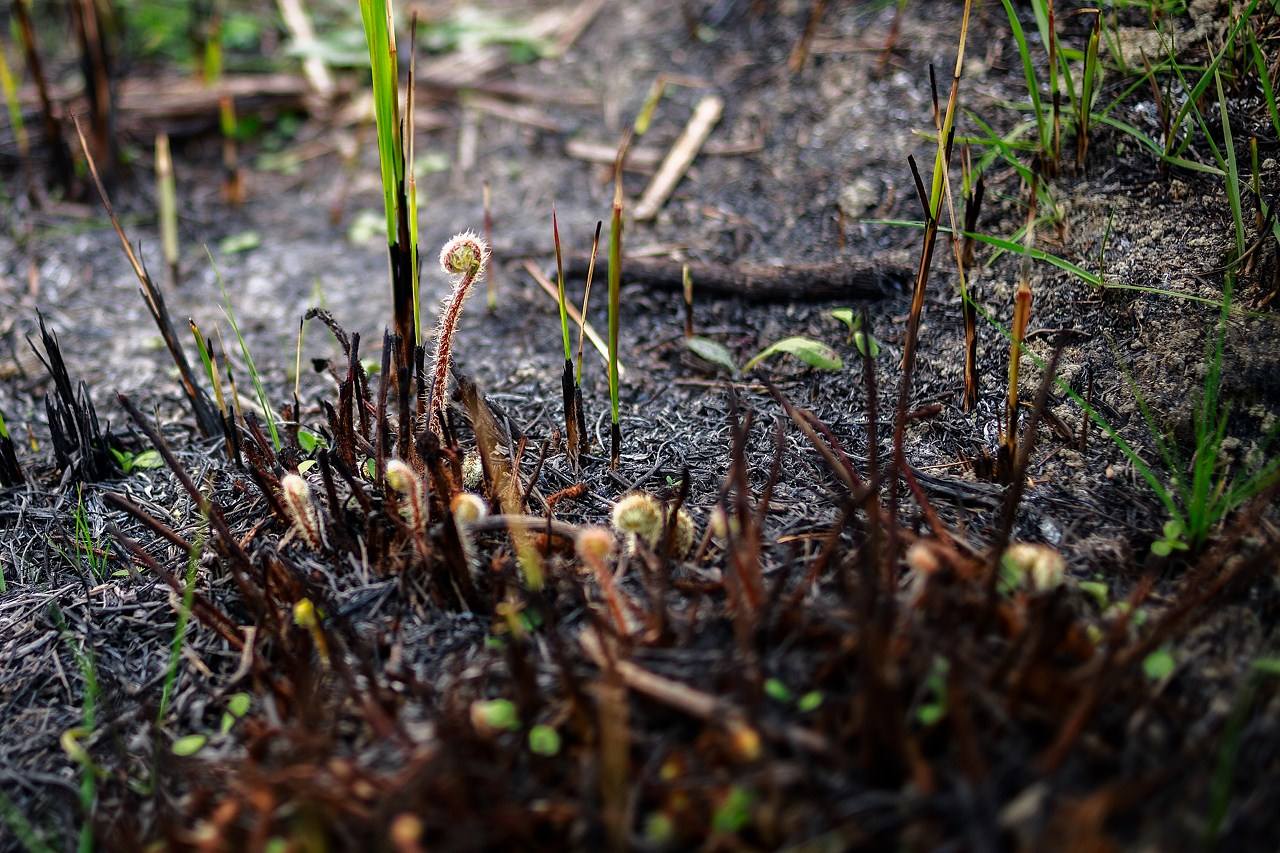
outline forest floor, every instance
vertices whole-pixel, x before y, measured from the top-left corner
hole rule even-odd
[[[1111,14],[1098,101],[1118,123],[1094,126],[1084,169],[1074,169],[1074,134],[1057,175],[1040,184],[1033,245],[1060,265],[979,243],[967,286],[977,307],[977,405],[963,406],[965,334],[952,244],[938,237],[907,399],[898,398],[922,229],[885,223],[923,219],[908,154],[929,180],[935,151],[929,66],[946,101],[962,4],[877,2],[607,4],[562,56],[507,63],[456,91],[425,84],[419,94],[424,329],[449,288],[434,253],[455,232],[485,229],[484,186],[491,195],[493,263],[463,315],[453,355],[484,399],[455,398],[448,440],[405,438],[380,394],[383,330],[392,316],[373,129],[331,111],[265,102],[241,117],[262,127],[239,146],[248,199],[225,203],[216,123],[121,116],[127,160],[111,194],[198,368],[183,318],[222,335],[247,409],[262,413],[224,312],[219,276],[273,407],[287,416],[282,443],[228,462],[221,436],[201,436],[119,241],[86,183],[77,199],[28,191],[44,163],[17,164],[7,139],[0,258],[0,406],[24,479],[0,492],[0,848],[73,847],[81,834],[115,850],[155,841],[211,849],[601,848],[826,849],[1272,849],[1280,806],[1280,586],[1274,476],[1215,519],[1205,542],[1161,553],[1171,513],[1143,471],[1169,490],[1192,465],[1208,382],[1222,376],[1213,414],[1224,419],[1209,488],[1227,494],[1273,464],[1280,393],[1277,244],[1253,217],[1280,189],[1280,140],[1260,86],[1238,73],[1224,107],[1240,160],[1251,261],[1225,291],[1235,238],[1223,176],[1161,163],[1121,122],[1159,140],[1162,117],[1135,46],[1153,33],[1146,9]],[[625,256],[735,269],[820,263],[874,271],[877,292],[737,294],[693,283],[693,331],[724,346],[738,367],[774,341],[801,335],[832,347],[843,366],[823,371],[784,355],[732,373],[689,348],[680,285],[622,273],[620,465],[610,467],[608,373],[588,345],[581,382],[591,448],[575,467],[563,443],[557,301],[535,284],[527,263],[554,282],[552,208],[568,255],[584,256],[614,197],[610,156],[660,74],[670,81],[622,176],[631,206],[701,100],[718,95],[724,114],[656,219],[626,222]],[[976,3],[968,34],[952,180],[959,210],[961,149],[986,166],[977,232],[1022,245],[1034,127],[991,145],[1028,119],[1022,61],[1000,3]],[[482,490],[497,513],[503,464],[520,484],[519,509],[577,529],[608,523],[614,502],[637,489],[683,505],[703,542],[693,553],[619,545],[615,586],[586,571],[551,526],[534,542],[547,584],[530,584],[520,530],[480,525],[470,546],[447,508],[451,466],[495,438]],[[37,309],[115,449],[93,475],[55,458]],[[1016,489],[990,474],[1004,424],[1015,291],[1024,279],[1033,293],[1020,393],[1036,439]],[[1232,32],[1226,3],[1198,2],[1159,19],[1194,81]],[[170,132],[177,180],[181,264],[170,282],[159,247],[151,134]],[[392,445],[431,483],[426,533],[416,537],[380,476]],[[1005,541],[1042,544],[1065,568],[1061,584],[995,577]],[[290,528],[277,493],[283,475],[301,470],[320,506],[321,544]],[[1212,86],[1181,157],[1205,165],[1224,140]],[[865,359],[835,309],[865,311],[879,354]],[[340,341],[304,313],[318,306],[361,340],[353,374]],[[1250,31],[1273,68],[1280,25],[1264,2]],[[117,393],[157,424],[173,459],[166,467]],[[603,245],[587,320],[607,329]],[[1083,48],[1088,17],[1059,13],[1063,45]],[[1041,368],[1061,342],[1056,384],[1038,407]],[[216,506],[204,510],[169,467],[181,467]],[[916,410],[900,445],[907,470],[894,462],[894,423]],[[293,618],[299,600],[318,603],[320,627]],[[129,79],[174,73],[163,64],[138,62]],[[584,282],[573,262],[568,299],[580,305]]]

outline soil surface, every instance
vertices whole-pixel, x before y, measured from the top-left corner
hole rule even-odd
[[[491,188],[494,308],[478,286],[453,345],[458,372],[476,380],[511,434],[529,437],[520,469],[543,498],[581,481],[585,493],[554,511],[567,524],[606,524],[614,501],[637,488],[671,499],[688,473],[687,507],[701,536],[723,495],[737,420],[754,413],[742,453],[752,499],[771,487],[759,561],[768,588],[790,594],[843,519],[845,487],[775,400],[765,380],[824,424],[858,468],[889,459],[920,230],[876,223],[923,218],[907,158],[932,168],[930,65],[945,96],[961,15],[960,3],[909,3],[891,53],[884,53],[895,4],[830,2],[796,71],[787,64],[807,25],[810,3],[610,3],[563,57],[507,66],[492,79],[512,84],[527,122],[443,92],[422,91],[422,108],[444,121],[418,136],[423,258],[458,231],[483,228],[482,186]],[[113,529],[137,540],[175,577],[186,572],[187,554],[105,500],[108,491],[126,495],[192,542],[203,526],[200,510],[164,467],[82,484],[53,463],[45,401],[52,385],[27,339],[38,340],[37,308],[59,336],[69,372],[132,453],[151,446],[115,399],[123,393],[155,420],[196,483],[207,484],[255,556],[279,549],[309,571],[360,638],[394,637],[402,726],[418,744],[451,737],[473,699],[507,695],[525,676],[555,693],[557,641],[536,641],[526,661],[494,642],[497,616],[438,607],[367,563],[341,575],[288,538],[248,476],[231,474],[218,441],[199,438],[133,275],[96,201],[30,201],[23,172],[9,169],[0,253],[0,408],[32,483],[0,491],[0,707],[0,786],[13,807],[57,847],[82,819],[79,769],[65,734],[81,725],[100,775],[96,831],[108,847],[141,837],[196,844],[196,827],[219,827],[214,792],[227,783],[284,796],[283,761],[273,764],[260,732],[285,725],[237,650],[201,623],[189,631],[163,735],[153,727],[174,634],[177,597],[117,542]],[[927,726],[916,742],[938,774],[881,780],[836,760],[808,766],[805,751],[775,746],[777,761],[737,767],[704,723],[642,698],[632,698],[631,840],[660,848],[643,815],[675,810],[655,780],[679,756],[698,810],[724,810],[727,790],[751,789],[758,809],[750,829],[704,836],[725,850],[808,843],[825,850],[891,842],[915,849],[1191,848],[1204,838],[1224,754],[1235,795],[1215,831],[1222,849],[1270,849],[1280,805],[1280,693],[1253,674],[1253,660],[1277,653],[1275,565],[1227,591],[1166,644],[1174,670],[1148,678],[1138,665],[1117,676],[1070,760],[1043,774],[1035,762],[1057,734],[1057,718],[1030,724],[998,696],[969,693],[970,715],[1002,720],[975,773]],[[1032,265],[1029,352],[1046,361],[1063,340],[1059,376],[1167,482],[1153,428],[1187,452],[1219,316],[1233,227],[1221,178],[1160,165],[1129,136],[1098,126],[1086,172],[1063,165],[1035,245],[1102,277],[1101,288],[1046,262]],[[233,208],[220,199],[220,141],[207,133],[174,134],[182,248],[179,282],[165,281],[151,185],[151,138],[139,128],[126,141],[133,165],[113,190],[125,227],[164,293],[185,344],[187,316],[234,346],[221,304],[218,275],[273,402],[291,399],[299,318],[319,306],[361,339],[360,358],[377,366],[391,309],[382,236],[360,237],[383,214],[372,128],[290,113],[280,134],[243,143],[248,201]],[[627,222],[627,254],[730,265],[828,263],[873,266],[894,283],[880,298],[752,300],[694,289],[695,333],[722,343],[740,366],[771,342],[801,334],[832,345],[845,367],[818,371],[787,355],[733,376],[687,349],[680,289],[625,280],[622,298],[621,465],[610,470],[608,381],[601,355],[586,346],[582,387],[591,447],[577,474],[559,443],[561,350],[557,305],[529,276],[524,259],[552,276],[551,209],[569,255],[584,255],[613,198],[610,168],[571,155],[583,142],[614,149],[660,73],[671,81],[623,179],[628,200],[639,196],[653,171],[644,156],[667,151],[704,95],[724,98],[724,117],[654,222]],[[1181,602],[1196,555],[1157,560],[1150,550],[1169,515],[1127,455],[1061,388],[1050,391],[1011,538],[1051,546],[1066,562],[1065,608],[1103,632],[1114,628],[1115,604],[1134,596],[1148,625]],[[979,553],[996,538],[1007,488],[984,474],[1005,414],[1009,323],[1023,259],[982,245],[968,283],[979,307],[979,403],[964,412],[962,311],[950,244],[942,236],[933,262],[908,408],[939,407],[909,425],[904,453],[940,522]],[[858,693],[809,652],[855,635],[835,560],[790,602],[819,615],[785,642],[743,641],[734,617],[699,623],[699,608],[720,608],[696,591],[672,604],[678,640],[631,650],[634,663],[721,697],[742,697],[742,668],[793,686],[827,684],[819,729],[839,738],[867,722],[837,709],[837,697]],[[446,847],[604,845],[608,830],[595,763],[528,761],[505,758],[500,737],[449,771],[475,790],[422,813],[430,838]],[[1280,413],[1280,338],[1274,313],[1275,242],[1236,286],[1223,351],[1224,467],[1247,472],[1275,455],[1267,440]],[[1025,118],[1022,67],[1000,4],[977,3],[970,29],[958,137],[1013,128]],[[392,777],[438,792],[369,731],[318,709],[313,738],[290,741],[323,774]],[[307,323],[297,384],[304,426],[322,433],[344,354],[330,332]],[[1022,176],[999,159],[988,168],[979,231],[1013,240],[1027,217]],[[1257,135],[1264,198],[1280,192],[1279,147],[1257,97],[1245,91],[1228,104],[1238,139]],[[1222,7],[1200,2],[1175,20],[1197,62],[1222,39]],[[199,560],[200,593],[248,625],[252,614],[212,551]],[[864,310],[878,343],[876,406],[870,407],[859,352],[836,309]],[[903,694],[917,711],[947,637],[941,624],[916,663],[903,663]],[[1158,137],[1159,114],[1146,85],[1120,102],[1116,116]],[[228,699],[240,690],[255,693],[255,729],[218,733]],[[1234,545],[1240,562],[1277,542],[1274,505]],[[92,649],[102,705],[87,726],[79,647]],[[434,262],[423,264],[424,329],[449,285]],[[686,588],[721,583],[724,555],[680,570]],[[607,327],[603,246],[588,319],[603,334]],[[195,731],[213,733],[194,759],[174,757],[167,743]],[[95,577],[78,542],[76,517],[108,561]],[[904,528],[926,536],[931,526],[918,501],[904,499]],[[769,704],[754,717],[762,730],[787,726],[795,715]],[[1024,358],[1021,396],[1029,413],[1041,371]],[[703,841],[693,818],[676,818],[674,847]],[[367,826],[388,826],[396,803],[372,797]],[[552,608],[566,631],[587,620],[580,605]],[[1116,75],[1099,97],[1107,105],[1128,85]],[[866,536],[853,530],[837,540],[853,556]],[[285,815],[263,836],[306,829]],[[225,240],[247,233],[254,246],[228,253]],[[1085,25],[1071,20],[1062,37],[1078,44]],[[583,281],[570,278],[570,300],[580,305]],[[238,354],[240,392],[253,397]],[[356,832],[329,844],[362,846]],[[1200,142],[1185,156],[1209,162]]]

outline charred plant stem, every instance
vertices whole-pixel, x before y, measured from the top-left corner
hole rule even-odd
[[[11,7],[17,20],[21,34],[27,66],[36,87],[47,146],[50,153],[53,176],[57,184],[67,191],[71,188],[73,175],[69,148],[63,136],[61,124],[55,114],[36,40],[35,31],[31,21],[29,4],[31,0],[15,0]]]

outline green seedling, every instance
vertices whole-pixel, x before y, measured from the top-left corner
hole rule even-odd
[[[1185,539],[1185,533],[1182,523],[1175,519],[1170,519],[1163,524],[1162,537],[1153,542],[1151,546],[1151,551],[1158,556],[1165,557],[1170,555],[1176,550],[1187,550],[1189,546]]]
[[[747,828],[751,822],[756,798],[752,791],[736,785],[729,789],[712,815],[712,827],[715,832],[722,834],[736,834]]]
[[[580,387],[582,378],[582,370],[585,334],[586,330],[586,318],[588,314],[589,302],[600,241],[600,237],[603,223],[598,220],[595,229],[585,283],[582,307],[579,316],[578,330],[579,334],[576,356],[575,377],[575,384]],[[607,348],[605,348],[605,356],[608,360]]]
[[[1024,254],[1037,262],[1047,263],[1070,274],[1082,282],[1101,289],[1127,291],[1157,295],[1199,303],[1220,308],[1223,301],[1193,294],[1189,294],[1167,289],[1135,285],[1121,282],[1105,281],[1103,277],[1061,257],[1034,247],[1027,249],[1023,244],[1001,237],[966,230],[961,232],[961,236],[971,238],[976,242],[1009,252]],[[920,221],[900,220],[865,220],[866,224],[873,224],[924,229],[928,224]],[[952,233],[952,228],[942,227],[938,230],[943,233]]]
[[[1166,648],[1161,648],[1148,655],[1143,661],[1143,672],[1150,681],[1157,682],[1167,679],[1173,672],[1176,667],[1176,661],[1172,653]]]
[[[60,610],[54,604],[50,611],[52,620],[71,651],[84,683],[81,725],[64,732],[59,743],[69,758],[81,767],[79,793],[82,821],[77,841],[77,850],[81,853],[90,853],[93,849],[93,832],[92,817],[96,806],[97,778],[101,772],[82,742],[94,733],[97,720],[97,709],[101,702],[95,659],[91,648],[75,640],[68,628]]]
[[[413,87],[411,78],[403,124],[400,116],[397,53],[394,30],[393,0],[360,0],[360,10],[369,53],[384,205],[385,223],[393,298],[394,327],[403,344],[400,350],[400,369],[410,369],[415,346],[421,339],[419,304],[418,255],[418,237],[415,184],[413,177]]]
[[[156,721],[158,726],[163,725],[177,680],[178,670],[183,646],[194,600],[196,576],[207,532],[207,518],[193,542],[188,558],[181,602],[177,615]]]
[[[841,308],[830,311],[832,317],[846,324],[849,331],[847,342],[853,343],[861,355],[869,355],[873,358],[878,357],[881,349],[880,343],[872,336],[865,333],[862,328],[862,315],[855,315],[852,308]]]
[[[561,737],[554,727],[543,724],[532,726],[528,735],[528,743],[530,751],[537,755],[545,757],[553,757],[560,753],[561,745]]]
[[[184,736],[177,739],[171,744],[171,751],[175,756],[182,757],[190,757],[196,755],[207,743],[208,739],[206,735],[197,733]]]
[[[764,684],[764,690],[765,694],[776,701],[784,703],[788,703],[792,701],[793,696],[790,690],[783,682],[776,678],[768,678]]]
[[[229,696],[226,710],[222,715],[219,729],[221,734],[225,735],[233,728],[236,722],[245,717],[252,705],[252,699],[249,693],[239,692]]]
[[[519,713],[514,703],[505,699],[494,699],[473,702],[470,709],[470,715],[473,726],[482,733],[494,733],[502,731],[517,731],[520,727]]]
[[[219,253],[226,255],[233,255],[247,252],[259,247],[261,243],[261,235],[256,231],[250,230],[229,235],[218,243]]]
[[[935,656],[930,671],[925,680],[924,687],[927,698],[916,710],[916,718],[921,725],[928,727],[938,724],[947,715],[947,678],[950,668],[949,660],[940,656]]]
[[[137,453],[109,447],[110,452],[123,473],[127,475],[135,470],[160,468],[164,466],[164,460],[156,450],[148,450]]]
[[[1039,151],[1047,157],[1052,153],[1052,129],[1044,109],[1038,80],[1035,70],[1035,62],[1025,33],[1011,0],[1001,0],[1017,47],[1023,70],[1025,82],[1031,102],[1039,144]]]
[[[564,275],[562,247],[556,211],[553,205],[552,214],[552,225],[557,277],[556,281],[559,316],[562,334],[564,361],[562,372],[562,395],[566,445],[571,463],[576,470],[582,443],[580,427],[585,425],[585,418],[580,410],[581,396],[574,369]]]
[[[625,142],[620,148],[614,174],[615,188],[612,209],[608,251],[608,332],[609,374],[608,378],[611,414],[611,467],[617,468],[620,462],[621,444],[619,393],[619,341],[621,298],[622,239],[623,223],[622,217],[623,201],[621,174],[621,164],[625,154],[626,146]]]
[[[820,370],[835,371],[843,368],[843,361],[833,349],[824,343],[802,336],[793,336],[777,341],[760,351],[743,366],[743,371],[749,371],[766,359],[779,354],[789,354],[812,367]]]
[[[266,421],[270,438],[274,449],[278,452],[282,446],[277,425],[277,417],[271,406],[254,359],[237,323],[236,316],[225,287],[224,281],[211,253],[206,246],[206,251],[215,274],[223,301],[223,311],[236,338],[259,405]],[[238,399],[233,384],[233,400]]]
[[[736,374],[738,369],[732,354],[726,346],[709,338],[695,335],[683,339],[684,344],[687,349],[706,362],[723,368],[731,374]]]
[[[100,541],[94,533],[84,504],[82,487],[77,488],[77,503],[72,515],[74,528],[76,559],[72,565],[89,570],[92,577],[100,581],[106,579],[110,556],[110,546],[104,541]]]
[[[1095,95],[1101,82],[1102,69],[1098,54],[1101,32],[1102,14],[1100,9],[1081,10],[1094,15],[1094,24],[1090,32],[1085,55],[1080,97],[1078,106],[1076,166],[1077,170],[1083,170],[1088,150],[1090,117]]]

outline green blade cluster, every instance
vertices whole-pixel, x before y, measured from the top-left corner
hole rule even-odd
[[[412,179],[412,99],[406,106],[405,122],[402,126],[399,105],[398,67],[394,28],[393,0],[360,0],[360,8],[369,54],[387,237],[391,260],[391,271],[396,330],[406,341],[406,359],[411,353],[413,344],[421,340],[418,285],[418,225],[416,205],[416,188]],[[404,315],[412,311],[412,322]]]

